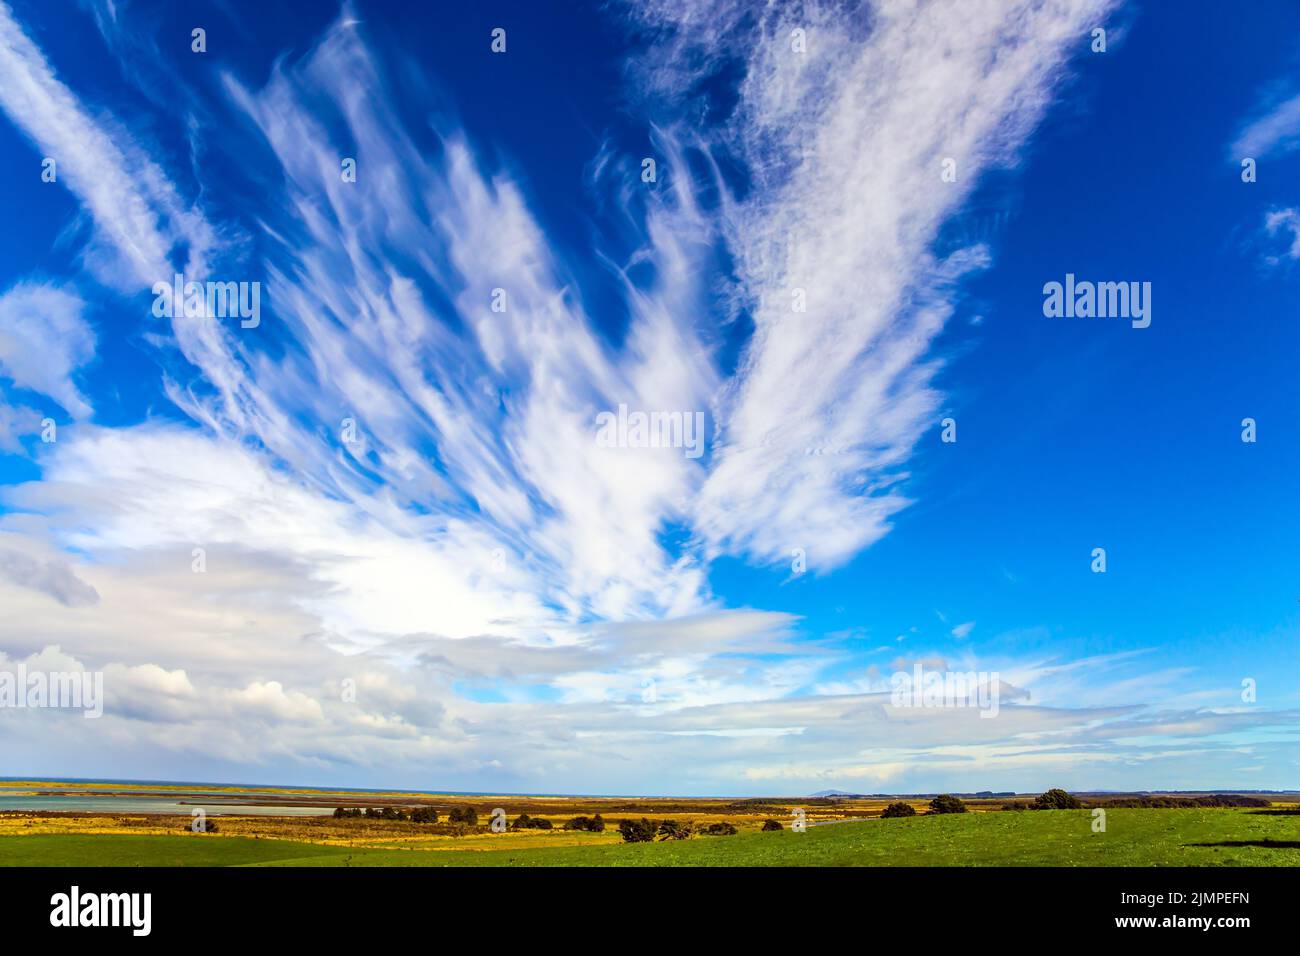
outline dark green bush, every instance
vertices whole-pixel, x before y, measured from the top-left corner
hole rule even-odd
[[[511,825],[511,829],[516,830],[530,829],[549,830],[553,828],[552,822],[548,819],[536,817],[530,817],[527,813],[519,815]]]
[[[599,813],[593,817],[579,816],[571,819],[563,825],[563,829],[573,831],[603,832],[605,828],[605,822]]]
[[[1039,810],[1074,809],[1080,809],[1083,803],[1063,789],[1053,788],[1039,795],[1032,804],[1032,809]]]
[[[910,817],[916,815],[916,810],[910,804],[900,801],[889,804],[882,812],[881,818],[893,818]]]
[[[929,813],[934,814],[963,813],[968,812],[964,803],[958,798],[950,794],[941,794],[931,800],[929,806]]]

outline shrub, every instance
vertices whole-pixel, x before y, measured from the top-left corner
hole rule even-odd
[[[734,835],[738,832],[735,826],[727,822],[715,822],[705,827],[702,832],[707,835],[714,836],[719,836]]]
[[[532,829],[549,830],[553,828],[552,822],[548,819],[531,817],[527,814],[521,814],[511,825],[511,829],[517,830],[526,829]]]
[[[417,807],[411,811],[410,816],[411,822],[418,823],[438,823],[438,814],[435,808],[429,807]]]
[[[949,794],[941,794],[931,800],[929,806],[929,813],[934,814],[963,813],[968,812],[964,803],[958,798]]]
[[[1053,788],[1039,795],[1032,804],[1032,809],[1039,810],[1074,809],[1080,809],[1083,803],[1063,789]]]
[[[625,843],[646,842],[653,841],[658,831],[658,826],[652,821],[643,817],[639,822],[625,819],[619,822],[619,831]]]
[[[766,819],[761,828],[762,832],[775,831],[779,831],[784,829],[782,823],[774,819]]]
[[[900,801],[889,804],[882,812],[881,818],[893,818],[910,817],[916,815],[916,811],[910,804]]]
[[[362,808],[351,808],[337,807],[332,815],[336,819],[341,819],[358,818],[362,817],[363,813]]]

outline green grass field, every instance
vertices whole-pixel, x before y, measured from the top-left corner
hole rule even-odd
[[[800,833],[786,831],[646,844],[488,850],[428,850],[336,847],[286,841],[214,836],[41,835],[0,837],[0,866],[636,866],[1016,866],[1223,866],[1300,865],[1300,816],[1269,816],[1236,809],[1115,809],[1107,812],[1107,833],[1092,833],[1090,811],[1013,812],[919,817],[825,825]]]

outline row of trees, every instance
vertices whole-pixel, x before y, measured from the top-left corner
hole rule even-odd
[[[931,800],[928,807],[927,815],[939,814],[962,813],[968,812],[968,808],[961,799],[950,794],[941,794]],[[918,811],[909,803],[898,801],[888,805],[881,814],[882,818],[899,818],[916,816]]]
[[[345,819],[360,818],[433,824],[440,822],[437,810],[433,807],[423,806],[408,809],[402,807],[386,806],[381,808],[355,808],[337,807],[332,815],[336,819]],[[471,807],[458,807],[451,810],[448,822],[477,825],[477,812]]]
[[[404,821],[436,823],[438,819],[436,810],[432,808],[420,807],[409,810],[399,807],[386,806],[381,808],[352,808],[338,807],[333,814],[334,819],[364,818],[397,821]]]
[[[714,836],[726,836],[738,834],[737,828],[730,823],[723,821],[702,825],[691,822],[681,822],[669,819],[656,822],[642,817],[639,821],[624,819],[619,822],[618,828],[624,842],[631,843],[688,839],[695,835]],[[763,826],[763,830],[782,829],[781,824],[774,820],[767,820]]]
[[[380,808],[336,808],[333,814],[334,819],[347,819],[360,818],[435,824],[440,821],[436,808],[424,806],[409,809],[400,807],[387,806]],[[602,816],[598,813],[592,817],[580,816],[571,819],[563,825],[564,830],[595,832],[604,832],[606,825]],[[449,823],[470,826],[478,826],[478,813],[473,806],[458,806],[451,809],[447,818]],[[509,825],[512,830],[532,829],[549,830],[554,827],[551,820],[539,817],[531,817],[525,813],[520,815]]]

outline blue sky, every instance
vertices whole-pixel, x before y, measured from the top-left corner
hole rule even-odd
[[[1227,18],[1217,4],[1143,5],[1098,0],[758,5],[735,0],[413,11],[404,4],[90,2],[60,8],[11,0],[0,8],[0,168],[6,228],[0,237],[0,667],[102,672],[107,700],[99,720],[57,710],[0,711],[0,750],[10,774],[293,782],[507,791],[704,794],[1297,787],[1300,417],[1294,381],[1300,272],[1300,10],[1279,0]],[[1150,283],[1150,320],[1046,317],[1044,284],[1078,280]],[[702,416],[702,448],[607,447],[596,416],[619,408]],[[890,680],[918,665],[933,672],[989,674],[1001,707],[901,707]],[[258,283],[260,315],[155,315],[155,282]]]

